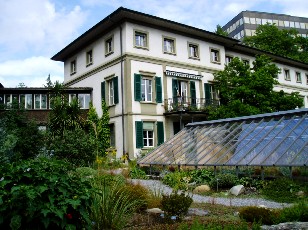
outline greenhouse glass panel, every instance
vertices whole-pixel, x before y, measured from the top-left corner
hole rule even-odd
[[[288,111],[233,118],[210,121],[191,123],[169,140],[164,143],[142,158],[138,160],[138,164],[143,165],[173,165],[202,166],[306,166],[308,162],[308,108]]]

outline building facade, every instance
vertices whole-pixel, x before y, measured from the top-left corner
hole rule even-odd
[[[219,97],[213,82],[213,73],[224,69],[225,65],[234,57],[238,57],[251,65],[256,54],[263,54],[264,52],[241,45],[237,40],[175,22],[123,8],[119,8],[53,56],[52,60],[64,62],[64,84],[69,87],[89,87],[93,89],[92,97],[93,103],[99,115],[102,115],[101,100],[105,100],[109,108],[112,145],[117,149],[117,157],[128,154],[130,158],[137,157],[142,151],[146,151],[157,146],[177,133],[186,123],[207,120],[205,109],[208,105],[219,106]],[[278,90],[282,89],[287,92],[299,91],[305,102],[307,108],[308,84],[308,65],[278,56],[268,54],[282,71],[278,79],[281,84],[274,89]]]
[[[254,35],[256,30],[259,25],[264,25],[268,23],[271,24],[275,24],[278,28],[283,29],[289,29],[293,28],[297,30],[302,37],[307,37],[308,31],[308,18],[292,16],[288,15],[261,12],[253,11],[242,11],[225,25],[221,28],[227,32],[229,37],[240,40],[246,36],[250,36]]]

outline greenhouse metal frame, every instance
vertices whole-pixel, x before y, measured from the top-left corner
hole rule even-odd
[[[205,166],[271,166],[306,167],[308,162],[308,109],[298,109],[288,111],[233,118],[209,121],[190,123],[183,129],[173,137],[136,162],[140,165],[167,165],[190,166],[198,167]]]

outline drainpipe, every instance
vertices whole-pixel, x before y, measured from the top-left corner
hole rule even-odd
[[[122,141],[123,145],[122,150],[123,157],[125,154],[125,136],[124,119],[124,88],[123,84],[124,86],[123,62],[123,50],[122,33],[122,27],[121,25],[119,26],[120,30],[120,48],[121,62],[120,60],[121,68],[121,97],[122,103],[121,107],[122,111],[121,110],[122,116],[121,115],[122,120]]]

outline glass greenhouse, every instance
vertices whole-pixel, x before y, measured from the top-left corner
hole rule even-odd
[[[179,165],[200,167],[201,166],[303,166],[307,166],[308,158],[308,109],[298,109],[295,110],[242,117],[200,122],[190,123],[176,135],[139,160],[138,165]]]

